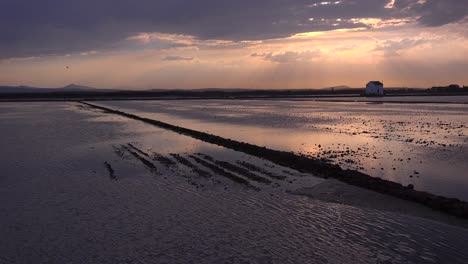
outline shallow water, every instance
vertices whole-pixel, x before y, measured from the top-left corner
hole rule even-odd
[[[466,160],[468,153],[468,105],[458,104],[382,104],[350,102],[283,101],[278,100],[187,100],[181,101],[126,101],[100,102],[101,105],[169,123],[275,149],[292,151],[328,159],[344,168],[357,169],[373,176],[387,179],[407,185],[412,183],[416,189],[468,201],[468,174],[468,164]]]
[[[135,121],[81,107],[71,103],[12,103],[0,105],[1,146],[0,157],[0,236],[5,243],[0,243],[0,263],[7,263],[289,263],[442,263],[466,263],[468,255],[465,249],[468,242],[468,230],[414,217],[318,201],[284,193],[296,185],[315,185],[320,179],[276,166],[247,155],[228,150]],[[211,172],[205,166],[194,166],[210,173],[211,177],[205,179],[183,164],[169,165],[145,156],[156,153],[175,161],[169,154],[178,154],[195,164],[194,156],[209,161],[201,152],[215,160],[251,162],[276,175],[287,175],[287,180],[272,179],[272,184],[252,183],[257,190]],[[139,151],[138,155],[155,165],[155,169],[149,168],[122,146]],[[110,177],[103,162],[111,163],[116,179]]]

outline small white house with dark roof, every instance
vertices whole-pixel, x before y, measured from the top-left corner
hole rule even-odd
[[[384,86],[382,82],[378,81],[371,81],[366,85],[365,94],[368,96],[384,96]]]

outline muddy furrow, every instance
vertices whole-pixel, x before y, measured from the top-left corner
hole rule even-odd
[[[106,161],[107,162],[104,162],[106,168],[109,174],[109,176],[112,180],[116,180],[117,179],[115,175],[114,171],[111,165]]]
[[[115,154],[119,157],[124,160],[127,159],[131,158],[126,154],[126,150],[121,146],[117,146],[113,145],[112,147]]]
[[[255,174],[246,169],[230,163],[229,162],[217,160],[205,154],[199,153],[196,154],[212,162],[220,167],[230,171],[234,172],[247,178],[253,181],[259,182],[262,183],[270,184],[271,182],[270,180]]]
[[[259,190],[258,187],[253,186],[249,181],[243,178],[237,176],[217,166],[198,157],[193,155],[189,155],[190,158],[194,160],[194,161],[211,170],[215,173],[225,177],[237,183],[239,183],[251,188],[258,190]]]
[[[208,172],[206,171],[201,169],[195,165],[187,159],[183,157],[178,154],[169,154],[173,157],[180,163],[188,167],[193,171],[200,177],[206,178],[210,178],[213,176]]]
[[[214,159],[214,158],[206,154],[202,153],[194,153],[197,155],[204,158],[205,159],[212,162],[216,161]]]
[[[436,210],[442,211],[456,216],[468,219],[468,203],[457,199],[444,197],[425,192],[415,190],[410,186],[404,186],[398,183],[383,179],[374,177],[355,170],[344,170],[340,166],[328,163],[323,160],[309,157],[291,152],[274,150],[243,142],[236,141],[207,133],[177,126],[156,120],[141,117],[128,113],[84,102],[81,103],[111,114],[115,114],[150,124],[207,142],[264,159],[282,166],[291,168],[298,171],[309,173],[318,176],[334,178],[349,184],[365,188],[396,197],[422,204]]]
[[[175,162],[171,159],[156,152],[153,152],[151,156],[153,160],[154,160],[162,164],[168,168],[176,166],[176,162]]]
[[[157,168],[154,164],[143,157],[139,154],[128,147],[123,145],[122,147],[136,158],[141,161],[144,165],[151,169],[152,171],[157,172]]]
[[[265,178],[255,174],[241,167],[235,165],[231,163],[225,161],[221,161],[215,160],[215,164],[225,169],[232,171],[241,175],[253,181],[254,181],[267,184],[271,184],[271,180]]]
[[[132,149],[141,154],[149,158],[150,158],[150,155],[147,153],[138,148],[132,144],[130,143],[126,144]]]
[[[237,165],[238,164],[249,170],[254,171],[258,173],[262,174],[274,179],[279,180],[283,180],[287,178],[286,176],[278,175],[270,172],[262,168],[250,163],[243,161],[237,161]]]
[[[174,161],[169,158],[162,155],[156,152],[153,152],[151,155],[143,151],[137,147],[130,143],[127,144],[127,145],[134,150],[150,159],[151,159],[158,162],[162,164],[168,168],[172,166],[175,166],[176,164]]]

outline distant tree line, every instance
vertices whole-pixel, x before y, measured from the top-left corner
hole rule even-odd
[[[320,96],[336,96],[337,94],[346,95],[354,95],[358,96],[362,91],[359,89],[348,89],[341,91],[332,92],[329,90],[299,89],[295,90],[256,90],[226,91],[219,90],[209,91],[186,90],[152,91],[122,91],[104,92],[100,91],[96,92],[90,91],[83,92],[71,91],[64,92],[64,91],[41,93],[0,93],[0,99],[38,99],[45,98],[69,100],[86,98],[97,100],[101,99],[138,98],[185,98],[189,99],[208,98],[220,98],[224,99],[235,98],[264,98],[287,97]]]
[[[0,93],[0,100],[97,100],[108,100],[147,99],[230,99],[269,98],[290,98],[313,97],[359,96],[365,95],[364,89],[351,88],[337,89],[329,88],[331,89],[294,89],[272,90],[238,90],[234,91],[212,90],[205,91],[195,90],[158,90],[136,91],[64,91],[36,93],[32,92],[14,93]],[[389,88],[385,89],[385,95],[390,96],[396,96],[403,95],[407,96],[428,95],[436,94],[441,95],[468,94],[468,86],[450,85],[443,87],[433,87],[428,89],[414,88]]]
[[[468,86],[464,86],[462,87],[457,84],[450,84],[452,85],[444,86],[436,86],[429,89],[429,92],[434,93],[468,93]]]

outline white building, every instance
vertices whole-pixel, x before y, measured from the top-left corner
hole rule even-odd
[[[366,89],[365,92],[367,96],[384,96],[384,86],[382,82],[378,81],[371,81],[366,85]]]

